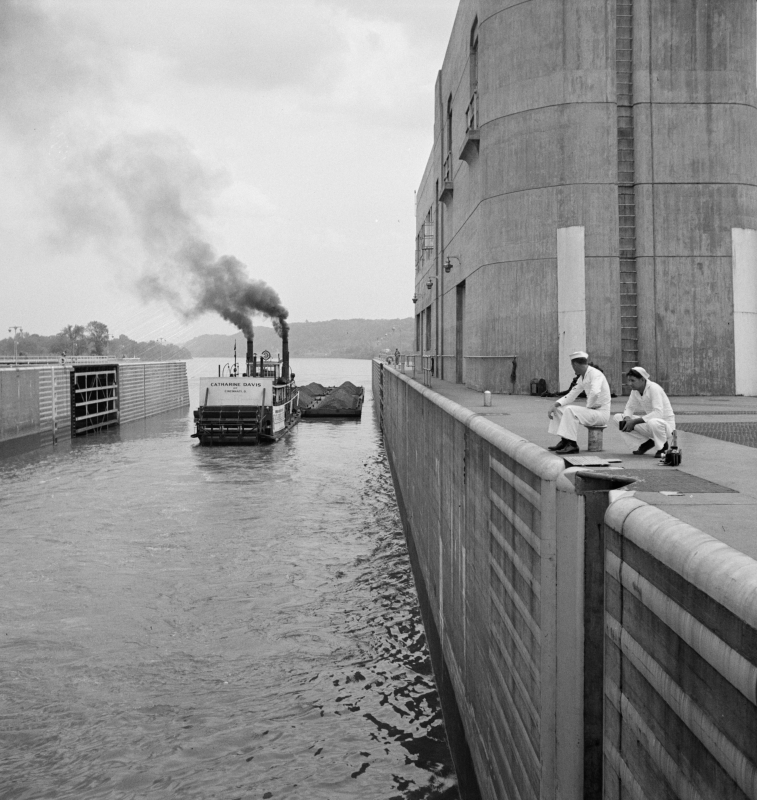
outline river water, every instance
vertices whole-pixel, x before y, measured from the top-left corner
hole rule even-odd
[[[0,799],[43,798],[291,798],[410,799],[458,797],[387,462],[372,408],[369,361],[294,359],[298,383],[338,384],[348,379],[367,388],[362,421],[303,422],[275,446],[202,448],[191,438],[191,410],[174,412],[48,449],[0,460]],[[198,376],[216,374],[218,360],[188,361],[191,406],[196,408]]]

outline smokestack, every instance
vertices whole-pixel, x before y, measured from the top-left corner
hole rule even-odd
[[[290,372],[289,367],[289,355],[288,332],[288,326],[282,326],[282,362],[283,360],[282,369],[282,377],[288,381]]]
[[[255,362],[253,348],[253,338],[251,335],[247,340],[247,350],[246,355],[247,375],[249,376],[254,376],[255,372]]]

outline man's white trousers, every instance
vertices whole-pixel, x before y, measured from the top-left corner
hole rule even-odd
[[[609,410],[605,411],[570,405],[554,409],[554,413],[549,425],[549,433],[558,435],[565,439],[577,441],[579,425],[590,427],[608,425],[610,417]]]
[[[675,428],[663,419],[651,419],[644,423],[636,425],[633,431],[629,433],[622,431],[620,433],[625,445],[632,451],[638,448],[640,444],[650,439],[653,439],[657,450],[661,449],[668,441],[672,432]],[[623,414],[615,414],[613,418],[616,423],[620,423],[623,419]]]

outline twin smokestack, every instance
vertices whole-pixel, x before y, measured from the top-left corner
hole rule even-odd
[[[289,363],[288,326],[283,324],[281,327],[282,351],[282,377],[288,381],[290,372]],[[247,350],[246,355],[247,371],[247,375],[255,377],[258,373],[254,352],[254,338],[251,333],[247,339]],[[262,376],[264,357],[260,356],[260,367],[259,371]]]

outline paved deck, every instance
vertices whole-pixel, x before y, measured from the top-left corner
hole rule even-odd
[[[757,559],[757,397],[671,397],[671,401],[676,415],[682,459],[679,469],[688,474],[731,489],[734,493],[695,493],[669,497],[656,492],[635,491],[638,498],[669,513],[752,557]],[[429,388],[544,448],[555,443],[556,437],[547,433],[547,412],[555,398],[541,398],[524,395],[492,395],[492,407],[483,407],[483,393],[445,381],[431,379]],[[618,430],[611,422],[604,434],[603,458],[619,458],[622,462],[613,465],[626,469],[667,470],[672,468],[659,466],[653,455],[634,456],[625,449]],[[612,414],[622,412],[627,398],[621,397],[612,400]],[[586,454],[586,432],[582,429],[579,444],[582,454]]]

